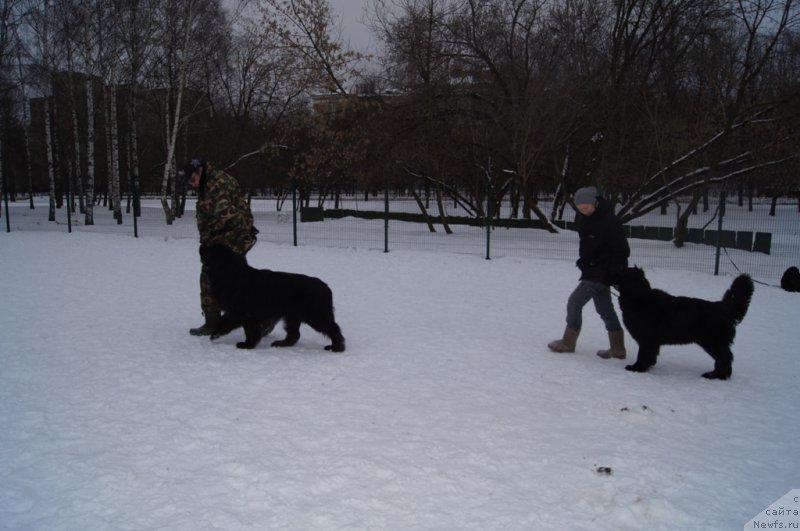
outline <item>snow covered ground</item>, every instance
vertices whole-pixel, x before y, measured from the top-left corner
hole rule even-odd
[[[797,324],[800,295],[758,284],[748,315],[738,329],[732,380],[707,381],[699,375],[712,367],[712,360],[696,346],[665,347],[657,367],[644,375],[625,372],[623,360],[601,361],[594,352],[607,344],[601,321],[588,305],[584,327],[576,354],[550,354],[545,344],[563,332],[565,300],[578,279],[572,261],[506,256],[493,259],[447,253],[306,247],[260,241],[248,256],[253,266],[318,275],[330,285],[348,351],[337,355],[322,350],[327,340],[305,326],[296,347],[272,350],[266,341],[250,352],[235,349],[241,330],[215,342],[187,334],[199,322],[197,240],[150,233],[142,237],[85,232],[18,231],[0,234],[0,530],[388,529],[393,530],[593,529],[609,530],[738,529],[789,490],[800,487]],[[650,282],[677,294],[719,299],[734,277],[648,266]]]

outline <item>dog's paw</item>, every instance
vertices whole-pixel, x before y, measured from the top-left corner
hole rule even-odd
[[[345,345],[343,344],[331,344],[333,345],[328,345],[323,348],[327,351],[336,352],[344,352],[345,350]]]
[[[255,345],[253,345],[247,342],[236,342],[236,347],[240,349],[250,349],[254,348]]]
[[[730,373],[726,374],[713,370],[715,371],[710,371],[703,374],[702,373],[702,377],[709,379],[726,380],[730,377]]]

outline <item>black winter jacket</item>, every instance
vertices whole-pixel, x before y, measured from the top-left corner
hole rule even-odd
[[[613,210],[612,206],[604,198],[598,198],[597,208],[593,214],[589,216],[578,215],[579,231],[579,258],[576,264],[581,271],[580,279],[608,284],[607,278],[609,271],[619,270],[627,266],[630,249],[622,225]]]

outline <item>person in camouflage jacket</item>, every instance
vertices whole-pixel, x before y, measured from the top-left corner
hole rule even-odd
[[[257,231],[254,226],[252,213],[235,178],[220,170],[214,170],[210,164],[200,159],[192,159],[186,163],[185,170],[190,185],[197,190],[198,198],[196,205],[196,221],[202,245],[223,244],[239,254],[244,255],[255,245]],[[209,277],[205,265],[201,268],[200,283],[201,305],[205,320],[202,326],[190,330],[191,335],[211,335],[219,322],[221,311],[218,303],[211,293]]]

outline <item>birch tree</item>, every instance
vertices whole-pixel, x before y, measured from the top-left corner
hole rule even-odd
[[[113,212],[113,216],[118,224],[122,224],[120,169],[119,132],[117,115],[118,111],[117,104],[117,89],[116,82],[112,81],[106,89],[108,115],[107,128],[108,150],[109,190],[110,208]]]
[[[23,117],[22,122],[23,140],[25,151],[25,173],[27,184],[29,200],[29,209],[35,209],[33,197],[33,174],[31,166],[30,135],[30,124],[31,120],[30,113],[30,104],[27,95],[25,70],[23,66],[21,46],[17,46],[17,69],[20,88],[20,93],[23,101],[22,106]]]
[[[65,148],[63,153],[66,159],[65,170],[67,182],[67,193],[73,186],[77,186],[81,213],[84,213],[84,200],[82,192],[82,186],[83,180],[81,166],[82,151],[81,136],[79,125],[76,72],[79,66],[76,62],[81,30],[86,22],[82,17],[83,12],[78,5],[68,1],[60,0],[54,3],[54,18],[57,24],[57,39],[58,49],[65,59],[67,86],[66,85],[67,96],[66,100],[69,107],[69,120],[71,125],[72,141],[70,146]],[[68,193],[68,207],[74,212],[74,193],[71,198]]]
[[[113,19],[109,3],[102,0],[79,0],[84,22],[84,30],[80,34],[80,44],[78,49],[86,75],[84,88],[86,113],[85,141],[86,149],[86,176],[84,184],[84,225],[94,225],[95,188],[97,163],[96,158],[97,135],[95,125],[98,99],[95,98],[96,80],[106,80],[112,68],[109,63],[113,60],[115,44],[112,39]],[[106,99],[102,97],[103,109]],[[104,111],[103,116],[107,115]]]
[[[18,49],[16,41],[17,34],[17,29],[20,19],[20,2],[16,0],[0,0],[0,89],[4,92],[10,87],[11,81],[8,76],[13,71],[12,60]],[[3,140],[4,128],[0,132],[0,190],[4,190],[7,194],[6,178],[4,174]]]
[[[155,51],[154,38],[157,34],[157,16],[158,4],[153,0],[136,0],[119,4],[116,12],[118,21],[116,34],[125,58],[123,75],[128,84],[130,92],[128,100],[128,135],[127,156],[129,178],[132,195],[139,181],[138,110],[139,86],[148,74],[145,70],[156,64],[148,59]],[[134,202],[134,215],[139,215],[138,197]]]
[[[53,110],[51,100],[53,91],[52,81],[53,68],[52,43],[52,8],[49,0],[43,0],[42,4],[30,10],[27,15],[28,25],[32,32],[32,45],[35,49],[35,55],[31,57],[32,64],[31,69],[33,73],[32,79],[42,96],[43,102],[43,136],[45,140],[46,162],[49,198],[48,221],[56,222],[56,201],[55,168],[52,128],[52,114]]]
[[[196,108],[190,108],[187,113],[183,106],[191,73],[208,71],[206,64],[212,62],[212,56],[219,44],[218,39],[227,32],[227,25],[219,0],[171,0],[160,3],[162,16],[159,37],[161,43],[160,68],[164,73],[163,80],[167,89],[164,110],[165,151],[166,155],[161,181],[161,202],[168,225],[175,219],[175,198],[172,207],[168,199],[169,184],[174,180],[177,141],[179,132],[188,122]],[[191,79],[204,89],[200,100],[208,98],[208,79],[196,75]]]

